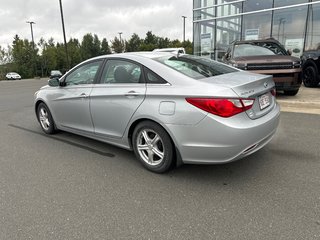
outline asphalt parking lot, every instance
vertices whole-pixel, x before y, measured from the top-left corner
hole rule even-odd
[[[278,100],[282,109],[280,126],[273,140],[264,148],[247,158],[230,164],[206,166],[185,165],[166,174],[159,175],[146,171],[134,157],[133,153],[99,142],[64,132],[51,136],[44,135],[36,120],[33,108],[33,93],[47,82],[45,78],[40,80],[0,81],[0,207],[0,239],[160,239],[260,239],[308,239],[320,239],[320,114],[319,110],[320,88],[312,89],[302,88],[296,97],[288,97],[278,94]]]

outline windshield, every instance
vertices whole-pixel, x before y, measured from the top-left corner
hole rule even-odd
[[[205,58],[195,56],[187,55],[177,57],[175,56],[169,56],[157,58],[155,60],[189,77],[196,79],[206,78],[223,74],[240,71],[239,70],[232,68],[224,64]]]
[[[257,43],[239,44],[234,46],[234,57],[248,56],[252,56],[271,55],[287,55],[285,49],[274,43],[270,43],[258,42]]]

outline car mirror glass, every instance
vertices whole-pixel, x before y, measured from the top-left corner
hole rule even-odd
[[[60,86],[59,85],[59,78],[53,78],[49,80],[48,81],[48,85],[52,87]]]

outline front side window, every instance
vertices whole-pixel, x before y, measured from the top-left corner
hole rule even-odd
[[[66,77],[65,81],[66,85],[72,85],[87,84],[91,84],[93,83],[98,70],[103,60],[99,60],[99,61],[92,62],[84,64],[72,72]]]
[[[179,57],[171,56],[156,58],[155,60],[181,73],[189,77],[196,79],[206,78],[210,77],[238,71],[238,70],[221,63],[211,60],[211,59],[193,56],[184,55]]]
[[[125,84],[132,83],[141,83],[143,82],[142,73],[141,67],[139,65],[129,61],[121,60],[108,60],[105,67],[103,72],[102,75],[100,83],[105,84],[109,84],[113,83],[116,84],[127,83]]]

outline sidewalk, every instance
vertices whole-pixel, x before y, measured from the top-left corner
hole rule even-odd
[[[281,109],[281,111],[288,112],[296,112],[314,114],[320,114],[320,87],[316,88],[307,88],[302,85],[297,95],[295,96],[286,96],[280,93],[277,93],[277,101],[280,105]]]

